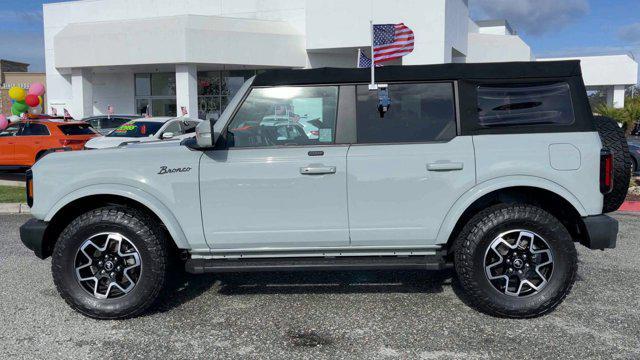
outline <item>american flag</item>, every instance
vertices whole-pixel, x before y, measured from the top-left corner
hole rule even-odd
[[[374,61],[377,63],[385,62],[400,58],[413,52],[415,40],[414,34],[412,30],[402,23],[398,24],[392,24],[374,25]]]
[[[64,113],[64,117],[65,119],[69,118],[73,118],[72,117],[66,108],[63,109]]]
[[[370,68],[372,64],[371,65],[371,60],[360,48],[358,51],[358,68]],[[376,67],[380,67],[381,65],[376,63]]]

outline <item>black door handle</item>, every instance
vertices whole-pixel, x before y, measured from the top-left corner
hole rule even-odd
[[[307,155],[313,157],[324,156],[324,151],[309,151]]]

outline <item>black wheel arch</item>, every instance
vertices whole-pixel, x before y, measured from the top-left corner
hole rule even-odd
[[[581,215],[575,207],[562,196],[552,191],[535,187],[523,186],[521,187],[512,187],[499,189],[483,196],[470,205],[459,218],[451,234],[445,247],[448,258],[452,260],[452,249],[456,239],[466,224],[477,214],[490,207],[501,204],[524,204],[536,206],[548,212],[559,220],[567,229],[576,243],[586,235],[586,227]]]
[[[126,197],[115,195],[94,195],[75,200],[66,205],[57,212],[51,220],[45,232],[43,240],[43,254],[45,258],[51,256],[57,240],[60,235],[69,224],[76,218],[82,214],[93,210],[108,206],[121,206],[135,209],[145,214],[159,224],[167,239],[173,239],[162,220],[150,209],[143,204],[132,199]],[[172,247],[171,250],[179,251],[174,241],[169,241]]]

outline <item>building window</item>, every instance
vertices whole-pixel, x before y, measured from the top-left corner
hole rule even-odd
[[[149,114],[153,116],[166,116],[173,117],[177,116],[176,93],[176,82],[175,73],[143,73],[135,75],[135,87],[136,109],[137,113],[142,115]]]
[[[246,80],[256,75],[256,71],[252,70],[246,71],[210,71],[198,73],[198,98],[199,118],[209,120],[217,120],[224,110],[232,97],[235,96]]]

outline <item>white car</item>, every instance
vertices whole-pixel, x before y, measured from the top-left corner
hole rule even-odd
[[[153,118],[143,118],[127,122],[106,136],[94,138],[85,145],[85,149],[97,149],[114,148],[123,145],[123,144],[187,138],[195,135],[195,129],[201,121],[182,117],[177,118],[171,117],[157,117]]]
[[[305,117],[301,117],[295,120],[291,117],[284,115],[282,116],[274,115],[264,117],[260,124],[262,126],[275,126],[280,125],[299,124],[303,128],[306,135],[310,140],[318,140],[320,134],[320,130],[319,130],[322,125],[322,121],[318,119],[309,119]]]

